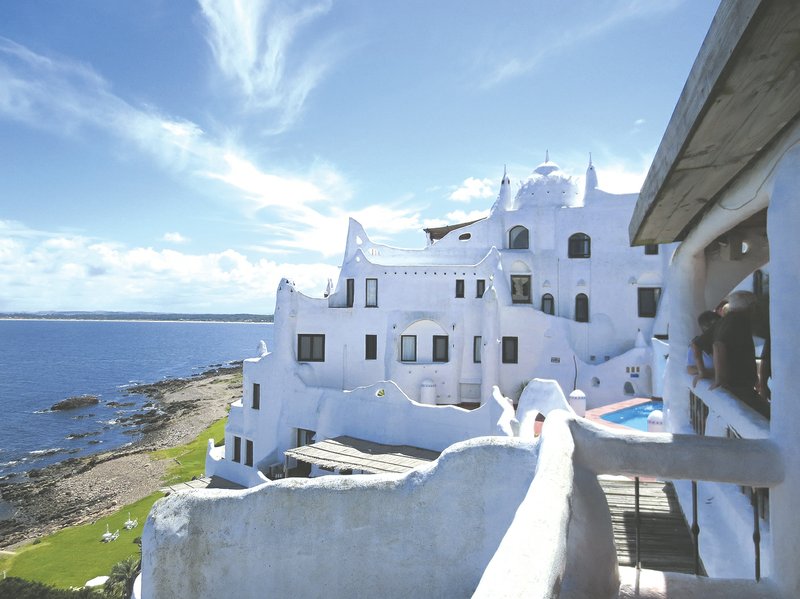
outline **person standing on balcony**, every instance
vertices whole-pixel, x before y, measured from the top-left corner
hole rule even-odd
[[[713,368],[713,327],[721,318],[717,312],[709,310],[702,312],[698,318],[698,323],[701,327],[702,333],[693,339],[689,347],[689,352],[687,358],[687,371],[691,374],[702,374],[701,378],[710,378]]]

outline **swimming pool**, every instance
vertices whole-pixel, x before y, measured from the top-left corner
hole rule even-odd
[[[643,431],[647,431],[647,419],[650,413],[655,410],[663,410],[663,401],[651,401],[610,412],[601,416],[602,420]]]

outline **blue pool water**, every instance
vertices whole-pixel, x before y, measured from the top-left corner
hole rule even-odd
[[[650,413],[655,410],[663,410],[663,402],[659,401],[648,402],[614,411],[601,416],[603,420],[643,431],[647,431],[647,419]]]

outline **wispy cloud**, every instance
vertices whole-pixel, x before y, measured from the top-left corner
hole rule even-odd
[[[0,220],[0,310],[118,310],[203,311],[210,310],[268,312],[273,304],[275,291],[281,277],[290,272],[301,290],[316,294],[322,292],[329,277],[335,277],[336,268],[322,263],[283,264],[266,258],[251,259],[232,249],[203,254],[193,254],[150,247],[132,247],[122,244],[83,236],[32,230],[19,223]]]
[[[293,123],[302,109],[309,94],[334,63],[342,43],[335,34],[306,36],[302,47],[295,42],[311,24],[327,14],[332,8],[332,1],[305,3],[263,0],[198,0],[207,24],[206,39],[214,54],[218,67],[225,77],[234,82],[244,99],[246,108],[273,111],[278,116],[270,132],[281,132]]]
[[[493,197],[497,192],[497,183],[493,180],[489,178],[480,179],[472,177],[468,177],[449,195],[449,199],[459,202],[469,202],[474,199],[481,199]]]
[[[577,20],[569,26],[551,28],[557,35],[545,34],[531,38],[538,43],[538,47],[531,48],[527,39],[523,50],[519,56],[506,56],[489,68],[481,83],[483,87],[491,87],[517,77],[522,76],[534,70],[545,60],[571,47],[580,45],[604,34],[628,22],[648,17],[655,14],[671,11],[680,6],[686,0],[663,0],[655,3],[650,0],[623,0],[598,5],[593,0],[590,10],[586,10],[582,16],[583,22]]]
[[[112,93],[106,81],[87,66],[65,59],[53,59],[39,55],[9,40],[0,38],[0,118],[8,118],[63,135],[80,135],[85,128],[98,130],[143,153],[152,156],[164,169],[200,182],[215,181],[224,186],[218,196],[231,203],[254,222],[270,222],[265,228],[276,237],[268,246],[284,251],[316,251],[326,257],[340,253],[347,228],[347,211],[344,205],[352,196],[349,182],[332,165],[320,160],[314,161],[301,172],[290,172],[276,166],[267,170],[248,156],[248,152],[231,141],[216,139],[196,123],[177,117],[166,116],[151,106],[134,106]],[[386,236],[421,226],[418,212],[411,207],[365,206],[353,214],[368,227],[374,226]]]
[[[184,244],[190,240],[178,232],[168,232],[164,234],[162,239],[167,242],[175,244]]]

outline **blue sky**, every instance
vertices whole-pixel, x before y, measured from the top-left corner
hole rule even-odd
[[[38,0],[0,3],[0,310],[123,310],[272,313],[278,280],[285,275],[310,295],[319,295],[340,264],[349,215],[361,221],[373,239],[401,247],[424,247],[423,227],[457,222],[485,214],[496,196],[505,164],[514,183],[526,178],[549,150],[551,159],[572,174],[583,175],[591,153],[602,188],[619,192],[638,191],[717,6],[718,0],[610,0],[465,2],[461,0],[355,1],[139,0],[132,2]]]

